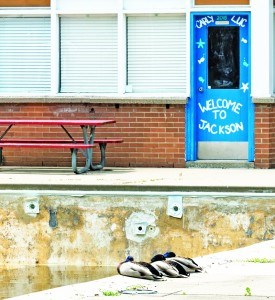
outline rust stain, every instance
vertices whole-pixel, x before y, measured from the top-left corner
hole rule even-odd
[[[97,197],[89,196],[77,199],[63,196],[39,196],[40,212],[36,217],[25,214],[23,204],[25,200],[24,196],[16,197],[0,195],[0,242],[1,248],[0,261],[2,265],[15,263],[35,265],[62,264],[89,265],[115,265],[125,258],[126,254],[134,254],[140,259],[149,261],[154,254],[172,250],[181,255],[192,257],[236,248],[253,244],[260,241],[274,238],[275,232],[275,199],[271,198],[267,200],[261,198],[247,201],[241,198],[227,199],[212,198],[206,199],[185,198],[183,204],[183,217],[179,219],[167,216],[166,211],[167,200],[165,197],[127,198],[111,196]],[[137,241],[126,239],[126,222],[133,213],[143,215],[155,216],[155,225],[157,234],[153,236],[147,236],[148,232]],[[54,207],[57,211],[58,227],[53,229],[49,225],[49,207]]]

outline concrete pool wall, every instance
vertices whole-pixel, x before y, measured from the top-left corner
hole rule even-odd
[[[177,254],[193,257],[230,249],[234,249],[262,241],[275,238],[275,193],[259,193],[179,192],[121,192],[30,190],[1,190],[0,195],[0,265],[72,265],[115,266],[129,254],[133,255],[136,260],[150,260],[153,254],[174,250]]]

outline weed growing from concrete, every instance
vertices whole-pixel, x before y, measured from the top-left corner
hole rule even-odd
[[[251,290],[249,287],[246,287],[246,291],[244,295],[247,296],[251,296],[252,295]]]
[[[106,290],[108,291],[102,291],[103,295],[106,296],[118,296],[121,294],[119,292],[115,291],[110,291]]]

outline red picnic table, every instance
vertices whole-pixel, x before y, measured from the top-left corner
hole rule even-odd
[[[111,124],[117,122],[114,120],[104,120],[98,119],[88,120],[76,119],[72,120],[66,119],[55,119],[51,120],[47,119],[0,119],[0,126],[7,126],[6,128],[0,136],[0,162],[2,162],[2,149],[5,147],[14,147],[45,148],[67,148],[71,150],[72,168],[74,173],[78,174],[86,172],[89,170],[99,170],[103,168],[105,164],[105,152],[107,143],[120,143],[124,141],[121,139],[95,139],[95,130],[97,126],[102,126],[107,124]],[[23,137],[13,138],[5,138],[7,134],[13,126],[23,126],[28,125],[36,127],[39,126],[60,126],[64,131],[68,138],[64,139],[22,138]],[[101,157],[100,163],[95,165],[93,163],[93,152],[92,148],[94,148],[96,143],[100,145]],[[83,139],[75,139],[67,127],[80,126],[82,130]],[[79,169],[77,166],[77,155],[79,149],[86,159],[85,167]]]

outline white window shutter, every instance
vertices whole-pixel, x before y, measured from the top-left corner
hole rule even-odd
[[[88,17],[62,17],[60,22],[61,28],[61,92],[75,92],[112,93],[117,92],[117,32],[117,16],[90,16]]]
[[[173,15],[167,16],[159,16],[129,16],[127,20],[127,85],[126,90],[139,93],[181,93],[186,92],[187,82],[186,74],[187,70],[186,63],[186,47],[188,46],[186,42],[186,19],[184,15],[178,16]]]
[[[51,64],[50,60],[51,56],[50,19],[51,18],[31,17],[20,18],[13,17],[11,18],[0,18],[0,92],[16,93],[19,92],[45,92],[50,91],[50,86],[51,82],[50,78],[51,70]]]

